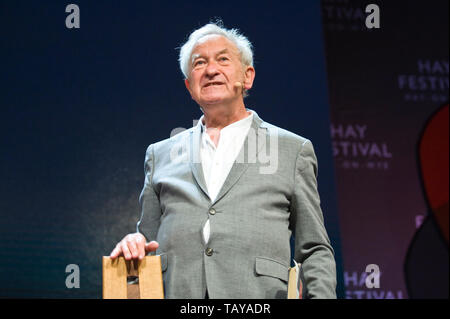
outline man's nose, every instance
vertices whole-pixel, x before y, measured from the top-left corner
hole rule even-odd
[[[209,62],[207,66],[205,71],[208,77],[213,77],[218,74],[218,68],[216,63],[214,62]]]

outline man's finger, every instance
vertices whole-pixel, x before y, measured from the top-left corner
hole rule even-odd
[[[136,240],[134,236],[130,236],[126,241],[127,245],[132,256],[132,258],[138,258],[139,254],[138,248],[136,242]]]
[[[122,252],[126,260],[131,260],[132,258],[132,256],[127,244],[128,243],[124,240],[123,239],[120,245]]]
[[[145,239],[143,236],[137,235],[135,241],[136,241],[136,245],[138,250],[138,257],[141,261],[144,258],[145,254]]]
[[[159,247],[159,243],[155,241],[151,241],[151,242],[145,244],[145,251],[148,252],[154,251]]]
[[[121,250],[119,245],[116,245],[116,246],[110,254],[110,258],[114,259],[118,257],[121,253]]]

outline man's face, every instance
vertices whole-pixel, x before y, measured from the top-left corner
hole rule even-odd
[[[224,37],[215,35],[206,36],[199,41],[192,52],[189,68],[189,76],[185,83],[192,97],[199,105],[203,106],[221,103],[231,103],[237,99],[243,99],[242,90],[251,88],[254,76],[254,69],[251,67],[244,68],[241,62],[239,52],[235,45],[230,41]],[[234,86],[236,82],[242,83],[243,87]]]

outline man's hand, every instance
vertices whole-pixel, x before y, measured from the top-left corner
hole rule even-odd
[[[114,259],[122,255],[123,255],[126,260],[137,259],[142,260],[148,252],[154,251],[160,246],[156,241],[152,241],[146,244],[146,238],[140,233],[133,233],[126,236],[119,242],[111,253],[110,258]]]

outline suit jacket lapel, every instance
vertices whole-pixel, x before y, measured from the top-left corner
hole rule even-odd
[[[266,145],[266,130],[261,119],[253,110],[253,120],[249,132],[246,137],[243,145],[222,187],[212,205],[213,205],[225,195],[237,182],[248,167],[250,163],[256,163],[257,159],[257,155]],[[204,176],[200,155],[201,127],[198,125],[191,129],[190,140],[190,152],[189,156],[191,169],[195,180],[206,196],[210,199],[208,192]]]
[[[201,126],[197,125],[191,130],[190,139],[190,144],[189,146],[190,152],[189,156],[191,169],[193,174],[194,178],[199,186],[209,199],[209,196],[203,172],[200,155]]]
[[[244,143],[223,185],[216,198],[212,204],[214,204],[224,196],[237,182],[246,170],[250,163],[256,163],[258,152],[266,145],[266,130],[261,128],[263,122],[253,110],[253,120],[248,134],[244,141]]]

